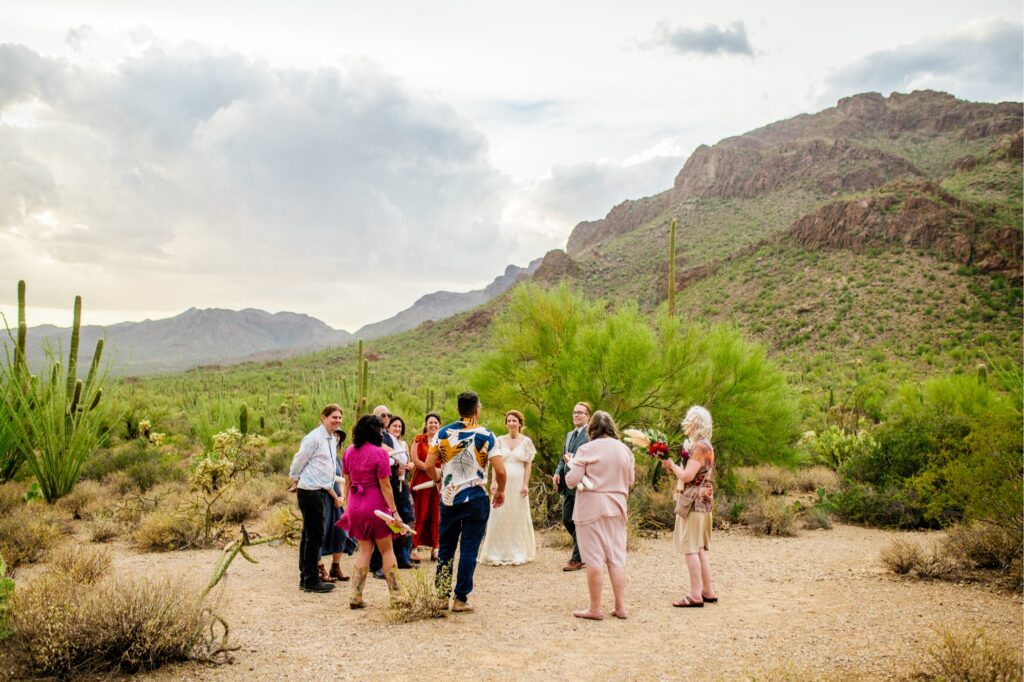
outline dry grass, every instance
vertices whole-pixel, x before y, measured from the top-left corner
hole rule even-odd
[[[133,540],[139,549],[151,551],[169,551],[202,545],[201,539],[203,534],[202,521],[195,516],[187,513],[180,513],[157,510],[144,517],[133,534]]]
[[[272,509],[266,516],[263,526],[267,536],[280,536],[289,542],[297,540],[301,536],[302,519],[294,510],[293,505],[281,505]]]
[[[223,504],[217,506],[217,513],[225,521],[229,523],[240,523],[255,518],[265,510],[276,505],[290,500],[287,490],[290,481],[284,476],[273,476],[271,477],[250,479],[231,492]]]
[[[761,488],[771,495],[784,495],[797,487],[797,477],[793,471],[772,465],[763,465],[753,468],[751,472],[753,479],[757,481]]]
[[[85,585],[92,585],[108,574],[112,563],[112,555],[108,549],[88,546],[76,546],[64,545],[53,552],[49,568],[49,572],[56,575],[65,577],[75,583]]]
[[[433,575],[421,568],[401,573],[399,582],[403,600],[392,603],[387,615],[389,622],[396,623],[405,623],[447,617],[447,599],[439,598],[435,588]],[[442,589],[442,594],[446,591]]]
[[[930,681],[995,682],[1018,682],[1022,680],[1024,667],[1019,643],[1014,643],[994,640],[980,630],[961,632],[947,630],[940,633],[936,640],[916,663],[908,678],[914,680]]]
[[[802,527],[807,530],[826,529],[831,529],[833,526],[829,513],[823,508],[818,505],[807,510],[802,516]]]
[[[122,531],[121,526],[114,520],[110,517],[105,515],[95,516],[95,517],[88,522],[88,528],[91,541],[99,543],[105,543],[114,539],[120,535]]]
[[[77,520],[88,520],[101,512],[111,496],[112,489],[94,480],[83,480],[78,482],[70,493],[56,501],[55,507],[66,512],[73,518]]]
[[[950,528],[947,532],[946,549],[951,555],[956,556],[973,567],[983,569],[1006,569],[1020,559],[1022,538],[1004,528],[990,524],[977,524],[969,526],[962,525]]]
[[[40,559],[46,550],[57,542],[65,531],[64,523],[53,510],[40,503],[27,504],[23,503],[0,516],[0,553],[11,570],[25,564],[34,563]]]
[[[795,474],[795,481],[796,489],[805,492],[815,492],[820,489],[828,493],[834,492],[838,490],[840,486],[840,479],[837,473],[828,467],[818,465],[799,469]]]
[[[84,674],[119,670],[129,672],[155,668],[167,662],[186,659],[203,639],[207,618],[197,590],[176,581],[130,581],[125,579],[105,578],[92,585],[79,584],[64,576],[49,574],[17,589],[11,602],[10,623],[12,635],[5,643],[8,654],[19,675],[28,676],[49,676],[66,679]]]
[[[744,510],[741,517],[743,523],[749,527],[754,533],[760,535],[786,537],[795,535],[795,523],[796,513],[793,507],[780,499],[772,498],[763,498],[758,500],[753,500]]]
[[[924,563],[925,552],[919,543],[901,539],[895,539],[882,548],[880,556],[881,563],[890,571],[898,575],[906,575],[920,567]]]
[[[0,516],[6,515],[24,504],[23,497],[26,487],[20,483],[10,481],[0,485]]]

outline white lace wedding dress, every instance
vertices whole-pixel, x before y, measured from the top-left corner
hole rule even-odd
[[[524,481],[526,464],[531,462],[536,454],[535,446],[529,438],[524,436],[515,448],[509,449],[504,436],[497,440],[496,449],[503,458],[507,476],[505,490],[505,503],[500,507],[491,509],[484,540],[477,561],[491,565],[520,565],[534,560],[536,555],[536,543],[529,501],[529,497],[522,497],[520,493]]]

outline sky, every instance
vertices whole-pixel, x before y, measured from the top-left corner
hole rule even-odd
[[[693,149],[801,113],[818,111],[853,93],[939,89],[973,101],[1024,100],[1024,8],[1016,2],[665,2],[367,2],[239,0],[155,2],[132,0],[37,0],[0,5],[0,312],[12,320],[18,279],[27,280],[30,324],[70,324],[72,298],[83,295],[86,325],[168,317],[191,307],[300,312],[349,331],[397,313],[428,292],[481,288],[512,264],[523,265],[564,244],[577,222],[603,217],[616,203],[666,190]]]

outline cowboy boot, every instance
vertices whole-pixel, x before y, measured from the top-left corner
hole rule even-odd
[[[397,567],[393,566],[385,572],[385,577],[389,591],[392,605],[399,605],[407,603],[407,600],[401,593],[398,581]]]
[[[363,599],[363,591],[368,573],[368,567],[355,567],[352,579],[352,590],[350,600],[350,609],[361,609],[365,607],[365,603]]]

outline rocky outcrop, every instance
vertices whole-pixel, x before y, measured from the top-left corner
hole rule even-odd
[[[801,187],[823,193],[863,191],[903,176],[921,176],[922,172],[903,158],[844,139],[834,140],[817,139],[769,145],[755,139],[740,139],[728,145],[700,146],[689,158],[676,178],[673,193],[676,202],[690,197],[711,198],[750,198],[763,195],[787,187]]]
[[[545,282],[554,283],[568,277],[573,277],[578,274],[578,267],[575,261],[564,251],[560,249],[555,249],[546,253],[532,278]]]
[[[988,212],[988,208],[960,201],[933,183],[918,181],[900,183],[872,196],[829,204],[795,222],[786,235],[787,241],[808,249],[839,248],[862,251],[872,247],[896,245],[930,251],[944,258],[988,272],[1000,272],[1013,280],[1020,280],[1023,248],[1021,231],[1010,225],[1000,225]]]
[[[643,224],[652,220],[669,207],[672,193],[668,191],[656,195],[636,200],[627,200],[612,208],[604,219],[580,222],[573,230],[568,240],[566,250],[569,255],[574,257],[594,245],[602,243],[633,230]]]

